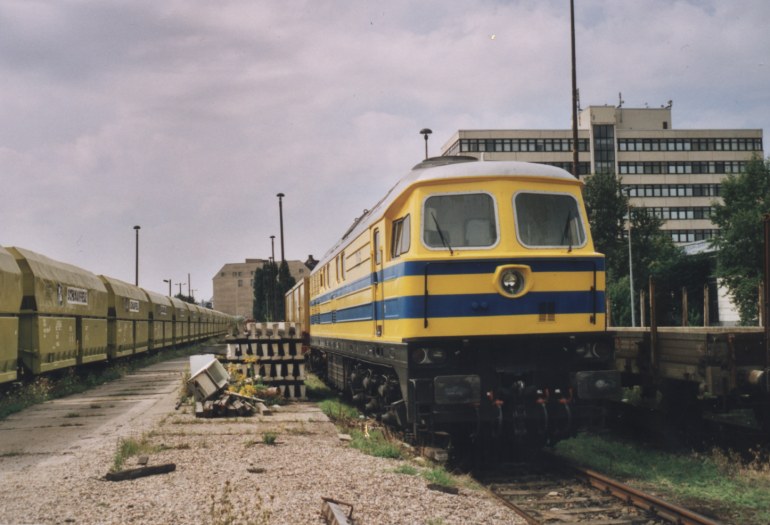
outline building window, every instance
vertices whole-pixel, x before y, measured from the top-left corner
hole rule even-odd
[[[459,149],[460,153],[493,151],[496,152],[568,152],[572,151],[572,140],[559,138],[551,139],[544,139],[515,138],[511,139],[460,139],[459,144],[459,148],[455,146],[448,149],[446,154],[456,154]],[[578,151],[583,152],[589,152],[589,141],[586,139],[578,139]]]
[[[692,138],[672,139],[668,138],[650,139],[630,138],[626,139],[618,139],[618,151],[754,151],[759,152],[763,151],[762,139],[757,138],[737,138],[733,139],[721,138]]]
[[[615,173],[615,155],[614,126],[610,125],[594,125],[593,130],[594,156],[594,171],[597,173]],[[650,145],[645,142],[645,149]]]

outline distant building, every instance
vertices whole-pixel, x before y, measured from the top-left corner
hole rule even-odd
[[[213,278],[213,307],[217,310],[228,314],[241,316],[245,318],[251,318],[253,305],[253,280],[255,271],[268,263],[269,259],[247,259],[242,263],[226,263]],[[302,261],[294,260],[287,261],[291,275],[297,281],[309,275],[310,271]]]
[[[665,221],[663,227],[677,244],[712,239],[717,227],[711,222],[712,202],[720,200],[720,182],[730,174],[740,173],[753,155],[764,159],[762,129],[743,129],[673,130],[670,102],[666,108],[628,108],[609,106],[592,106],[580,111],[578,118],[579,173],[582,177],[601,172],[615,172],[621,179],[633,207],[646,208]],[[461,130],[456,132],[442,148],[442,155],[469,155],[492,160],[518,160],[554,165],[572,172],[572,130]]]

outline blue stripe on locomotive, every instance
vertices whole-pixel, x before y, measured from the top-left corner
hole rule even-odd
[[[428,295],[427,318],[466,317],[478,317],[508,315],[536,315],[544,313],[541,309],[545,303],[552,307],[548,314],[605,313],[605,295],[603,291],[581,291],[557,292],[533,292],[514,300],[495,294],[472,294]],[[604,271],[604,258],[558,259],[499,259],[464,261],[425,261],[401,263],[358,280],[317,298],[311,302],[313,306],[323,304],[335,298],[369,287],[376,282],[382,282],[406,276],[419,276],[429,272],[429,276],[440,275],[492,274],[498,266],[505,264],[526,264],[535,272],[559,272]],[[383,301],[372,302],[311,316],[311,324],[325,324],[374,320],[379,319],[392,320],[422,318],[426,316],[425,295],[388,298]]]

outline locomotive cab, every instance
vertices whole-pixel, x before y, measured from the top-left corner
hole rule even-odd
[[[326,372],[337,386],[348,391],[368,410],[416,435],[441,431],[466,435],[492,435],[511,440],[547,443],[571,435],[590,411],[594,400],[619,393],[619,374],[611,369],[611,343],[605,329],[604,257],[593,248],[581,194],[581,183],[568,173],[555,167],[517,162],[480,162],[463,157],[432,159],[419,165],[380,202],[352,227],[311,276],[311,346],[325,354]]]

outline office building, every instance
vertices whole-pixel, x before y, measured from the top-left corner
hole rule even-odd
[[[681,130],[673,128],[671,102],[667,106],[659,108],[629,108],[610,106],[592,106],[580,111],[578,117],[579,175],[584,178],[594,173],[614,171],[621,179],[632,206],[647,209],[664,220],[663,229],[670,234],[674,242],[679,244],[711,239],[717,228],[711,221],[712,204],[720,199],[720,184],[728,175],[740,173],[753,156],[764,158],[762,129],[693,129]],[[469,155],[492,160],[518,160],[554,165],[572,172],[572,129],[558,130],[460,130],[442,147],[442,155]]]
[[[213,278],[213,307],[220,312],[243,317],[247,319],[253,316],[253,280],[255,271],[270,261],[266,259],[247,259],[241,263],[226,263]],[[296,281],[309,276],[310,270],[302,261],[294,260],[288,260],[289,272]]]

